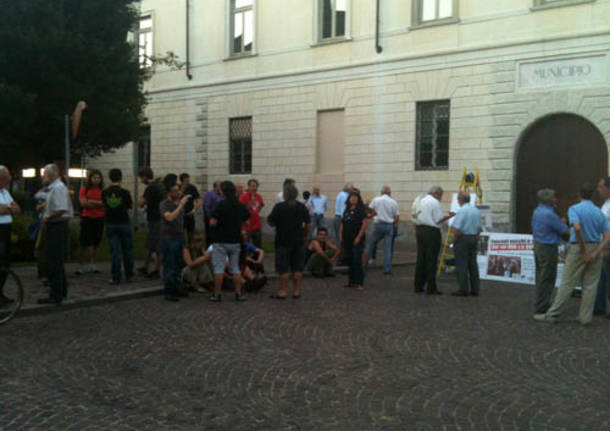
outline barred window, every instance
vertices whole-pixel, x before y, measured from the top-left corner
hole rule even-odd
[[[448,169],[449,143],[450,109],[450,103],[447,99],[443,101],[423,102],[417,102],[416,149],[416,164],[415,168],[418,170],[437,169]]]
[[[230,119],[230,154],[229,161],[231,174],[248,174],[252,172],[252,117],[245,117],[241,118]]]
[[[146,125],[141,128],[141,132],[139,140],[137,142],[137,158],[138,168],[150,166],[151,138],[151,130],[150,125]]]

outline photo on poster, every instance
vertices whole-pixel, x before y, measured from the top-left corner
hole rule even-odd
[[[510,279],[519,279],[521,275],[521,270],[522,266],[521,257],[517,256],[488,255],[487,275],[507,278]]]

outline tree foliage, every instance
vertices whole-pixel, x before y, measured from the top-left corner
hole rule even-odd
[[[88,107],[83,116],[79,138],[72,145],[75,155],[84,150],[91,155],[119,147],[129,141],[137,139],[140,132],[146,100],[142,85],[150,72],[139,67],[137,55],[133,45],[127,41],[127,33],[137,25],[138,13],[134,0],[0,0],[0,107],[0,163],[18,167],[37,165],[63,158],[64,114],[71,114],[78,100],[86,100]]]

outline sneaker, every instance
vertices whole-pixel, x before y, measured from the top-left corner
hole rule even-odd
[[[367,264],[370,265],[374,263],[374,259],[370,258],[372,259],[368,259]]]
[[[143,275],[147,275],[148,271],[148,268],[145,266],[139,268],[138,267],[137,272]]]
[[[533,318],[538,322],[549,323],[556,323],[557,319],[554,317],[549,316],[545,313],[546,314],[534,314]]]
[[[218,294],[214,294],[210,295],[209,300],[209,301],[214,302],[219,302],[219,304],[222,300],[222,294],[220,293]]]
[[[120,281],[118,280],[110,279],[108,282],[109,285],[119,285],[120,283]]]
[[[467,297],[469,293],[458,290],[451,293],[451,296],[462,297]]]
[[[180,299],[176,296],[172,294],[166,294],[165,296],[165,300],[167,301],[174,302],[178,302],[179,300]]]
[[[89,274],[97,274],[101,271],[94,266],[90,266],[87,270],[86,272]]]
[[[79,268],[79,269],[75,271],[75,275],[84,275],[85,273],[85,271],[81,268]]]
[[[246,295],[240,292],[236,292],[235,295],[235,301],[239,302],[243,301],[247,301],[248,299]]]

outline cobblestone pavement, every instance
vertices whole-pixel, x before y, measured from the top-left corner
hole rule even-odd
[[[68,292],[68,300],[75,300],[121,293],[134,290],[158,287],[163,286],[159,278],[151,279],[137,274],[134,278],[132,283],[122,283],[118,285],[110,285],[108,282],[110,278],[110,263],[102,262],[97,265],[101,272],[97,274],[74,275],[80,265],[73,263],[66,264],[66,270],[69,285]],[[49,289],[37,279],[37,271],[35,266],[14,266],[14,270],[19,276],[23,282],[25,295],[24,304],[29,305],[35,305],[38,298],[49,297]],[[397,264],[415,261],[416,257],[415,252],[407,246],[401,244],[394,254],[393,262]],[[274,253],[266,253],[264,263],[268,273],[273,275],[274,267]],[[374,266],[379,267],[383,262],[383,251],[380,251]],[[138,262],[136,266],[140,266],[142,262]]]
[[[157,297],[17,319],[0,328],[0,430],[124,430],[128,429],[241,430],[610,430],[610,321],[598,317],[587,329],[570,320],[552,325],[535,323],[530,316],[532,287],[485,282],[479,298],[415,295],[412,291],[411,267],[397,269],[393,277],[383,277],[379,271],[369,271],[366,292],[342,288],[344,276],[328,280],[306,280],[302,299],[280,301],[267,298],[277,281],[245,303],[236,303],[228,297],[220,304],[209,303],[202,295],[171,304]],[[578,300],[571,301],[568,319],[574,319]],[[440,284],[445,293],[454,289],[452,279]]]

